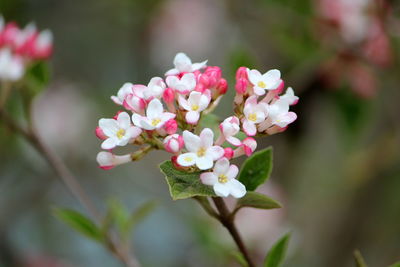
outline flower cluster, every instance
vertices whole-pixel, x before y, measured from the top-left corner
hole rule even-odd
[[[219,132],[215,132],[209,128],[201,128],[201,120],[216,107],[228,88],[227,82],[222,76],[221,68],[213,66],[206,66],[207,61],[195,64],[183,53],[178,53],[174,60],[174,68],[166,72],[165,79],[158,77],[152,78],[147,85],[125,83],[111,99],[118,105],[123,107],[128,111],[120,111],[112,119],[100,119],[96,132],[97,137],[103,141],[101,147],[106,150],[98,154],[97,160],[101,168],[109,169],[121,164],[139,159],[152,149],[162,149],[172,154],[171,160],[175,167],[187,172],[202,171],[200,178],[203,184],[212,186],[217,195],[225,197],[229,195],[239,198],[246,194],[245,186],[235,179],[238,173],[238,167],[230,164],[230,160],[244,155],[249,156],[256,150],[257,143],[253,136],[271,135],[285,130],[297,117],[295,113],[289,111],[289,107],[297,103],[298,98],[290,87],[283,95],[284,84],[278,70],[270,70],[264,74],[241,66],[237,71],[235,88],[234,115],[223,120],[219,125]],[[140,146],[134,153],[120,156],[113,153],[115,147],[129,144]]]
[[[34,24],[29,24],[23,29],[19,28],[17,24],[13,22],[5,23],[4,19],[0,15],[0,81],[16,81],[22,78],[24,74],[26,66],[31,62],[37,60],[42,60],[46,59],[51,55],[53,47],[52,44],[52,35],[50,31],[46,30],[39,32],[36,28]]]

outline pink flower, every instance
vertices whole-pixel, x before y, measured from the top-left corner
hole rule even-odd
[[[146,130],[153,130],[158,129],[164,126],[165,123],[169,120],[175,118],[176,115],[172,113],[166,112],[164,112],[164,109],[162,103],[157,99],[153,99],[149,104],[146,111],[146,116],[142,116],[136,113],[135,112],[132,116],[132,120],[135,125]]]
[[[121,156],[115,155],[109,152],[105,152],[103,151],[98,153],[96,159],[98,163],[100,168],[107,170],[114,168],[114,167],[122,164],[127,163],[132,161],[131,156],[130,154],[122,155]]]
[[[280,77],[281,75],[279,70],[275,69],[269,71],[264,74],[261,74],[258,70],[252,69],[254,70],[248,70],[248,75],[249,81],[254,85],[253,89],[255,94],[258,95],[264,95],[266,90],[272,90],[277,89],[281,81]]]
[[[200,117],[200,112],[201,112],[207,108],[210,102],[210,98],[206,95],[195,91],[190,93],[188,100],[186,100],[183,96],[179,96],[178,101],[179,99],[179,104],[184,110],[188,111],[185,116],[187,123],[192,124],[196,124],[198,121]]]
[[[256,124],[257,124],[265,120],[267,112],[268,112],[268,108],[267,104],[263,103],[262,102],[257,104],[257,96],[251,96],[246,100],[244,109],[244,113],[245,117],[243,120],[243,129],[245,133],[249,136],[252,136],[256,135],[257,131]]]
[[[221,123],[219,127],[224,138],[231,144],[235,146],[240,146],[241,142],[238,138],[234,137],[240,130],[240,123],[239,119],[235,116],[232,116],[227,118]]]
[[[193,91],[196,86],[196,79],[194,74],[192,73],[185,73],[180,79],[176,76],[169,76],[166,78],[166,82],[169,87],[173,89],[177,92],[181,94],[187,94],[192,91]]]

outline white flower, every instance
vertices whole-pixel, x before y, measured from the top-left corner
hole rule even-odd
[[[117,96],[111,96],[111,98],[114,102],[115,103],[119,105],[122,105],[127,95],[132,94],[133,92],[133,84],[131,83],[125,83],[118,91]]]
[[[195,165],[201,170],[211,169],[214,161],[220,159],[224,154],[224,149],[219,146],[213,146],[214,141],[213,140],[214,135],[211,129],[206,128],[201,131],[200,136],[195,135],[192,133],[186,130],[183,133],[183,137],[186,149],[190,152],[179,155],[177,159],[178,164],[185,167]]]
[[[246,100],[244,109],[244,113],[245,117],[243,120],[243,129],[248,136],[252,136],[256,135],[257,131],[256,124],[261,122],[265,120],[267,112],[268,112],[268,105],[262,102],[257,104],[257,96],[251,96]]]
[[[125,146],[127,143],[141,134],[141,129],[137,127],[131,125],[130,117],[127,112],[122,112],[118,114],[117,119],[99,119],[99,126],[106,137],[107,137],[100,146],[104,149],[112,149],[117,146]]]
[[[201,112],[208,107],[210,100],[210,98],[199,92],[195,91],[190,93],[188,100],[186,100],[183,96],[179,96],[179,105],[183,108],[188,111],[185,116],[187,123],[192,124],[196,124],[198,121],[200,116],[200,112]]]
[[[109,152],[108,152],[103,151],[98,153],[96,159],[99,165],[99,167],[105,170],[108,170],[114,167],[122,164],[127,163],[132,161],[131,155],[130,154],[122,155],[115,155]]]
[[[176,115],[172,113],[166,112],[164,112],[164,109],[162,103],[157,99],[153,99],[149,104],[146,111],[146,116],[142,116],[138,114],[134,113],[132,116],[132,120],[135,125],[142,128],[146,130],[152,130],[161,128],[168,120],[175,118]]]
[[[228,159],[222,158],[216,162],[213,172],[208,172],[200,174],[200,178],[203,184],[209,185],[213,186],[214,191],[218,196],[222,197],[226,197],[230,195],[236,198],[242,198],[246,193],[246,189],[244,185],[235,178],[238,173],[238,167],[235,165],[230,165]]]
[[[264,74],[261,74],[258,70],[252,69],[254,70],[248,70],[248,77],[250,81],[254,86],[253,88],[256,95],[263,95],[265,94],[265,90],[272,90],[277,89],[280,83],[281,83],[281,78],[280,80],[281,75],[280,71],[276,69],[270,70]]]
[[[144,97],[146,100],[150,100],[155,97],[156,98],[160,98],[162,95],[166,87],[166,86],[162,78],[158,77],[153,77],[150,81],[147,86],[147,89],[143,91]]]
[[[206,67],[207,60],[204,61],[199,63],[193,63],[192,65],[191,59],[184,53],[178,53],[175,57],[173,62],[175,67],[176,68],[171,69],[165,73],[166,76],[173,75],[177,75],[183,72],[193,72],[202,68]]]
[[[234,137],[240,130],[240,123],[239,119],[236,116],[232,116],[227,118],[220,124],[220,129],[225,139],[230,143],[235,146],[240,146],[241,142],[238,138]]]
[[[279,99],[280,99],[286,102],[290,105],[294,105],[298,103],[299,97],[295,96],[292,87],[288,87],[288,88],[285,93],[285,94],[280,96]]]
[[[24,76],[25,68],[24,63],[21,57],[16,55],[13,55],[10,50],[6,49],[0,49],[0,80],[7,81],[16,81],[22,78],[23,74]]]
[[[297,119],[297,115],[293,112],[289,112],[289,105],[286,100],[279,99],[269,106],[269,113],[268,115],[271,120],[272,125],[277,125],[280,127],[285,127]]]
[[[194,74],[192,73],[185,73],[180,79],[176,76],[169,76],[166,78],[166,82],[168,86],[176,91],[181,94],[186,94],[194,90],[194,89],[196,85],[196,79]]]

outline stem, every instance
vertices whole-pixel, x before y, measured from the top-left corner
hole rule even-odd
[[[212,197],[213,201],[219,213],[219,220],[224,227],[228,230],[235,242],[237,246],[243,255],[249,266],[250,267],[255,267],[255,265],[252,260],[244,243],[234,223],[233,218],[230,213],[223,199],[219,197]]]
[[[77,180],[72,174],[59,156],[52,151],[41,139],[35,130],[32,125],[27,129],[16,123],[4,110],[0,108],[0,119],[5,123],[8,128],[17,133],[22,135],[45,159],[64,183],[72,194],[91,215],[97,223],[101,223],[101,217],[94,205]],[[135,258],[130,255],[129,250],[125,248],[122,244],[112,238],[108,234],[107,239],[108,244],[107,246],[114,255],[119,259],[128,267],[137,267],[141,265],[139,263]]]

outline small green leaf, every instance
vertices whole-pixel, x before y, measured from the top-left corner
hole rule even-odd
[[[359,250],[355,250],[354,253],[353,253],[356,266],[357,267],[367,267],[367,266],[364,259],[361,254]]]
[[[284,259],[287,250],[288,244],[290,237],[290,233],[287,233],[274,244],[267,255],[264,263],[264,267],[279,267],[282,263]]]
[[[397,262],[393,264],[387,267],[400,267],[400,262]]]
[[[156,202],[154,201],[148,201],[143,204],[136,209],[128,219],[127,219],[121,232],[122,236],[128,236],[129,233],[134,229],[136,225],[140,222],[153,211],[156,206]]]
[[[281,204],[277,201],[272,199],[267,196],[257,192],[248,191],[246,195],[238,200],[235,210],[238,210],[243,207],[251,207],[261,209],[271,209],[282,208]]]
[[[211,186],[207,186],[202,184],[199,177],[200,176],[200,172],[189,173],[175,169],[170,161],[164,161],[160,166],[162,173],[166,176],[166,180],[168,184],[170,192],[171,197],[175,200],[190,198],[196,196],[208,196],[212,197],[216,196]]]
[[[68,209],[64,209],[56,208],[54,211],[55,216],[68,225],[72,228],[89,238],[96,241],[101,242],[103,241],[103,236],[102,231],[98,228],[96,224],[86,217],[80,213],[76,211]]]
[[[266,182],[270,175],[272,171],[272,148],[270,147],[263,150],[259,151],[255,153],[250,157],[245,160],[241,169],[239,176],[239,181],[243,183],[248,191],[253,191],[260,185]]]

